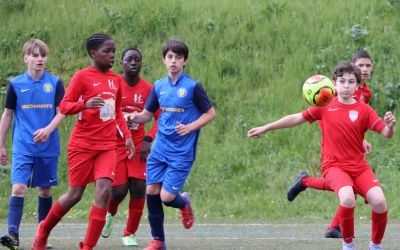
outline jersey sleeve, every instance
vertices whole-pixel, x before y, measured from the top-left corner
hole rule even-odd
[[[368,129],[373,130],[379,133],[386,125],[386,124],[381,117],[377,114],[375,110],[368,106],[369,111],[368,114]]]
[[[305,110],[301,113],[304,119],[310,123],[312,123],[317,120],[321,120],[321,113],[322,109],[320,108],[310,107],[306,110]]]
[[[213,106],[204,89],[199,83],[197,83],[194,90],[193,97],[195,103],[202,113],[205,113]]]
[[[6,95],[5,104],[4,103],[5,108],[15,110],[16,108],[17,102],[17,98],[15,90],[11,82],[9,82],[7,91]]]
[[[64,96],[65,92],[64,87],[62,83],[61,79],[59,79],[56,86],[55,102],[55,106],[58,107],[60,104]]]
[[[83,93],[83,86],[82,88],[83,83],[80,78],[80,74],[76,73],[72,78],[70,83],[62,100],[59,106],[60,112],[63,114],[69,115],[73,115],[78,113],[82,111],[85,107],[84,100],[80,98]]]
[[[156,93],[154,85],[150,92],[147,98],[145,105],[145,109],[153,113],[155,113],[159,108],[159,102]]]

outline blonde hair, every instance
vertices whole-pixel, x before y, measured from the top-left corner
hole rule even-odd
[[[25,43],[23,47],[23,51],[25,55],[30,55],[34,53],[38,50],[41,56],[47,56],[48,52],[48,47],[44,42],[39,39],[35,39],[33,38],[29,40],[29,41]]]

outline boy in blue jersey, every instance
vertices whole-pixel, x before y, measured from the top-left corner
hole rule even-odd
[[[64,94],[64,88],[60,79],[44,70],[47,61],[48,47],[44,42],[38,39],[32,39],[23,45],[24,58],[27,68],[26,72],[10,80],[6,96],[5,107],[0,123],[0,162],[3,166],[9,164],[5,142],[14,115],[15,116],[12,136],[12,153],[11,174],[12,190],[8,213],[8,235],[1,237],[1,244],[11,249],[19,249],[19,228],[23,212],[24,197],[28,187],[38,187],[38,218],[39,222],[44,219],[52,205],[51,186],[57,185],[57,171],[58,157],[60,153],[60,145],[57,127],[65,117],[57,111]]]
[[[189,52],[187,45],[179,39],[172,39],[167,41],[162,51],[164,63],[169,75],[155,82],[146,102],[144,110],[140,113],[127,115],[127,123],[144,123],[150,120],[159,107],[162,111],[158,121],[158,131],[147,162],[146,181],[147,187],[146,191],[147,195],[148,216],[153,239],[145,250],[166,249],[163,224],[165,219],[162,204],[179,209],[184,227],[188,229],[194,224],[194,218],[189,193],[180,193],[189,174],[196,156],[196,150],[200,129],[215,118],[216,114],[211,102],[201,85],[186,74],[184,68],[187,63]]]

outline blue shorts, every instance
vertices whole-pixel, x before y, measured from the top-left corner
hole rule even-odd
[[[58,157],[37,157],[25,155],[17,154],[12,154],[12,158],[11,179],[12,184],[24,184],[31,187],[48,187],[57,185],[58,182],[57,177],[57,173]]]
[[[162,188],[167,191],[173,194],[177,195],[181,191],[193,165],[193,161],[184,161],[165,159],[157,159],[151,156],[147,159],[146,168],[146,183],[147,185],[151,184],[162,183]]]

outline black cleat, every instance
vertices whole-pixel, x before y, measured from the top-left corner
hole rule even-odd
[[[1,244],[9,249],[14,250],[20,250],[19,245],[19,240],[17,235],[13,235],[12,234],[8,235],[5,235],[0,238],[0,240]]]
[[[290,186],[287,193],[287,197],[288,201],[293,201],[297,196],[300,192],[304,191],[307,187],[306,187],[301,183],[302,179],[309,176],[307,172],[303,170],[299,173],[297,178],[295,182]]]
[[[326,231],[325,234],[325,238],[342,238],[341,230],[339,226],[337,226],[332,229],[334,230],[329,230],[329,227]]]

